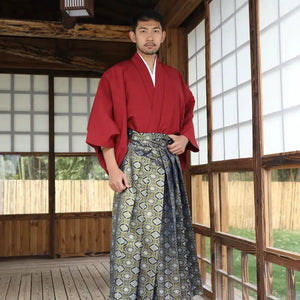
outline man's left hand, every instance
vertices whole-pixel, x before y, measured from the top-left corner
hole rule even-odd
[[[170,145],[168,145],[168,148],[171,153],[175,155],[179,155],[185,152],[186,146],[188,142],[189,141],[187,137],[183,135],[177,135],[169,134],[171,135],[167,135],[173,140],[173,143]]]

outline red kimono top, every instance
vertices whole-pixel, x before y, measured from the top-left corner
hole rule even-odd
[[[93,147],[94,147],[101,166],[107,171],[105,162],[102,154],[101,147],[114,147],[116,159],[119,167],[127,151],[127,129],[129,128],[142,133],[159,133],[185,135],[189,140],[187,149],[197,152],[199,150],[195,139],[192,118],[193,118],[194,98],[188,87],[184,81],[179,71],[160,62],[157,57],[155,79],[155,87],[148,70],[138,53],[136,53],[131,59],[117,64],[106,71],[101,78],[95,98],[88,125],[88,130],[86,142]],[[186,153],[179,156],[182,168],[185,168]]]

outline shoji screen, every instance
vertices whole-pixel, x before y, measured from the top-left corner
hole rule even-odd
[[[88,152],[89,150],[88,146],[85,142],[86,136],[88,119],[96,91],[99,79],[95,78],[75,78],[55,77],[54,85],[55,101],[55,152]]]
[[[285,1],[287,0],[274,1],[261,0],[260,5],[260,14],[261,48],[262,82],[263,110],[264,117],[263,121],[264,137],[264,154],[268,154],[300,150],[300,145],[299,131],[300,125],[300,45],[300,2],[296,0]]]
[[[213,153],[212,157],[213,161],[242,158],[252,156],[252,133],[251,78],[250,55],[249,28],[248,3],[246,0],[214,0],[210,4],[211,66],[211,82],[212,104]]]
[[[205,24],[203,20],[194,30],[189,33],[188,38],[188,47],[189,69],[189,85],[192,92],[195,98],[194,120],[194,125],[196,138],[200,149],[200,153],[192,153],[191,160],[191,164],[194,165],[203,164],[207,163],[207,122],[206,91],[205,62]]]

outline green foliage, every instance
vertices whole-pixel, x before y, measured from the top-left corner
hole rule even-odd
[[[58,180],[68,179],[69,180],[76,180],[97,179],[108,179],[104,171],[100,166],[96,158],[89,156],[83,156],[75,157],[57,157],[56,159],[55,178]]]
[[[0,179],[22,179],[24,180],[29,179],[33,180],[38,179],[48,179],[48,156],[31,156],[9,155],[0,155]]]
[[[32,156],[10,155],[0,155],[0,179],[32,180],[43,179],[48,179],[48,156]],[[96,179],[98,180],[109,179],[105,172],[100,166],[96,156],[68,156],[66,157],[56,157],[55,164],[55,178],[59,180],[67,179],[70,180],[79,180]]]

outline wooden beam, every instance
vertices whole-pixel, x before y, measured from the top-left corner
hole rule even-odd
[[[76,24],[72,29],[67,29],[59,22],[45,22],[1,19],[0,22],[0,36],[12,36],[27,37],[44,38],[67,39],[95,40],[100,41],[130,42],[128,34],[130,27],[126,26],[108,25],[82,24]]]
[[[56,55],[54,49],[46,49],[38,48],[37,46],[29,45],[16,41],[6,41],[0,39],[0,53],[6,53],[25,58],[32,59],[49,63],[64,65],[70,69],[70,66],[76,70],[80,70],[93,71],[101,73],[107,70],[109,66],[106,62],[102,62],[84,57],[80,56],[64,56],[64,57]]]
[[[186,1],[178,0],[163,0],[159,1],[155,8],[158,11],[164,16],[165,22],[166,27],[179,27],[186,19],[196,8],[199,5],[204,1],[202,0],[184,0]]]

